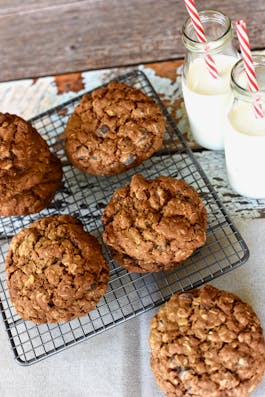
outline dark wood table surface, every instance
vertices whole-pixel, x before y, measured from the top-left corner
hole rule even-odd
[[[4,81],[39,76],[50,75],[94,69],[174,59],[182,57],[184,53],[184,49],[181,38],[181,31],[182,25],[187,16],[183,0],[30,0],[0,0],[0,46],[1,50],[0,65],[0,81]],[[256,0],[254,6],[251,0],[197,0],[197,5],[199,9],[211,8],[220,10],[229,16],[234,21],[239,18],[245,18],[248,25],[252,49],[264,48],[265,38],[265,30],[263,26],[265,11],[265,0]]]

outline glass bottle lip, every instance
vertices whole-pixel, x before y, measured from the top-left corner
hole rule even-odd
[[[246,101],[252,102],[259,96],[263,102],[265,100],[265,85],[257,92],[250,91],[248,87],[242,85],[239,80],[239,76],[246,75],[243,59],[236,62],[231,71],[231,87],[236,97],[240,97]],[[260,55],[252,55],[254,67],[255,69],[260,67],[264,67],[264,79],[265,77],[265,55]],[[247,79],[245,76],[245,80],[247,83]]]
[[[206,50],[211,53],[223,46],[226,41],[231,38],[233,34],[233,30],[232,25],[230,18],[221,12],[213,9],[209,9],[207,10],[203,10],[199,12],[200,20],[201,18],[202,23],[210,19],[213,21],[219,22],[222,21],[224,26],[225,30],[220,36],[205,43],[203,43],[190,37],[187,33],[188,26],[192,24],[190,16],[187,18],[183,25],[182,30],[182,38],[185,45],[187,49],[190,49],[195,52],[205,52]],[[208,47],[210,42],[210,48]]]

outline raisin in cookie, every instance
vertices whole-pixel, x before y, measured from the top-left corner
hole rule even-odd
[[[32,125],[21,118],[15,115],[6,114],[0,113],[0,215],[4,216],[21,215],[36,213],[48,206],[61,182],[62,176],[62,169],[60,161],[55,155],[51,153],[47,144]]]
[[[150,341],[151,353],[151,367],[159,387],[163,390],[167,397],[248,397],[256,386],[261,382],[265,369],[265,343],[262,333],[260,322],[250,306],[245,303],[237,296],[231,293],[219,290],[207,284],[202,288],[176,294],[162,307],[151,321]]]
[[[155,271],[172,269],[178,264],[188,258],[196,249],[204,244],[206,240],[207,212],[197,192],[185,182],[168,176],[161,176],[153,180],[146,180],[141,174],[136,174],[129,185],[117,190],[104,210],[102,218],[104,226],[103,238],[105,243],[111,247],[115,261],[130,271],[141,272]]]
[[[138,165],[147,159],[162,146],[165,129],[165,121],[157,104],[149,97],[137,89],[118,82],[114,82],[85,95],[70,117],[65,130],[65,146],[68,157],[74,166],[87,173],[93,174],[106,175],[116,174]]]
[[[38,323],[57,322],[67,321],[85,314],[94,308],[106,291],[109,278],[109,268],[103,256],[101,247],[96,238],[84,230],[82,224],[76,219],[68,215],[57,215],[40,219],[21,231],[12,239],[6,259],[6,265],[7,281],[12,302],[22,318]]]

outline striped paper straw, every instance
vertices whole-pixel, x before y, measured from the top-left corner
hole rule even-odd
[[[207,41],[204,29],[202,25],[198,11],[196,7],[195,2],[194,0],[184,0],[185,5],[191,19],[191,21],[195,30],[196,35],[199,41],[203,43],[206,43]],[[214,79],[218,79],[218,73],[215,62],[213,58],[210,54],[206,54],[205,56],[205,60],[207,68],[209,72]]]
[[[250,46],[247,29],[246,24],[244,20],[238,20],[236,23],[236,29],[239,42],[245,69],[248,80],[249,87],[251,92],[258,92],[259,90],[255,71]],[[264,114],[262,109],[261,98],[257,96],[254,106],[254,110],[256,118],[263,118]]]

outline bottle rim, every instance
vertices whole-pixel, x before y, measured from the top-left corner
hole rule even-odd
[[[231,38],[231,33],[232,35],[233,29],[232,24],[230,18],[221,12],[213,9],[209,9],[207,10],[203,10],[199,12],[200,20],[201,18],[202,23],[207,20],[212,19],[212,21],[218,22],[217,18],[223,21],[223,26],[225,27],[225,31],[220,36],[205,43],[203,43],[190,37],[186,31],[187,27],[192,24],[190,16],[186,19],[182,27],[182,37],[184,44],[186,48],[190,48],[194,51],[199,52],[204,51],[211,52],[223,46],[226,41]],[[211,43],[209,49],[209,43]]]

